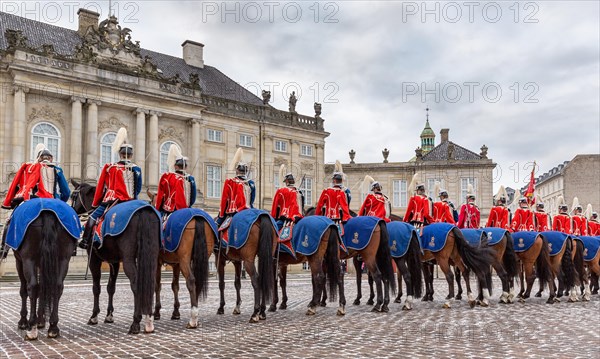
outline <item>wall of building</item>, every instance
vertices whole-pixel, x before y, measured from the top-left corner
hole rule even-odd
[[[567,203],[570,207],[574,197],[578,197],[579,203],[583,206],[584,210],[589,202],[596,211],[600,210],[600,155],[581,154],[574,157],[565,167],[563,171],[564,177],[564,192]]]

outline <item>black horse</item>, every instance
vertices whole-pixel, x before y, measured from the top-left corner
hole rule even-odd
[[[122,262],[124,271],[130,281],[131,288],[134,295],[134,310],[133,321],[129,330],[129,334],[138,334],[140,330],[140,323],[143,315],[145,319],[145,332],[150,333],[154,331],[153,318],[153,303],[155,288],[155,282],[160,244],[161,226],[160,219],[151,207],[146,207],[137,211],[132,217],[126,229],[118,236],[104,236],[102,248],[88,248],[89,262],[89,268],[92,274],[93,283],[94,305],[93,312],[88,322],[90,326],[98,323],[101,270],[101,262],[108,262],[111,266],[111,274],[108,286],[109,304],[105,322],[112,323],[113,307],[112,303],[115,287],[115,282],[119,269],[119,263]],[[72,206],[79,215],[91,212],[95,187],[85,183],[78,183],[72,180],[75,189],[72,194]]]

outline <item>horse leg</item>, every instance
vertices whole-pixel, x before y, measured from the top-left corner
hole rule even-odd
[[[130,282],[130,286],[135,298],[138,296],[137,289],[137,281],[136,264],[134,258],[126,258],[123,262],[123,267],[124,271]],[[133,321],[127,334],[140,334],[140,323],[142,318],[141,309],[139,305],[139,299],[134,299],[134,308]]]
[[[424,263],[423,264],[422,269],[425,285],[426,292],[422,299],[422,301],[426,302],[427,301],[433,300],[433,295],[431,291],[430,290],[430,286],[432,286],[432,277],[430,277],[430,273],[432,272],[432,266],[430,263],[426,262]]]
[[[362,297],[361,285],[362,279],[362,261],[358,261],[356,255],[353,259],[353,263],[355,270],[356,275],[357,293],[356,299],[354,300],[353,305],[359,305]]]
[[[533,286],[535,279],[535,274],[533,270],[533,263],[529,262],[525,263],[524,264],[524,270],[527,286],[525,291],[521,297],[520,301],[523,302],[528,298],[530,297],[531,290]]]
[[[105,318],[104,323],[114,323],[113,313],[114,311],[113,300],[116,288],[116,282],[117,278],[120,268],[120,262],[115,262],[110,265],[110,273],[109,280],[107,285],[108,301],[107,314]]]
[[[100,283],[101,277],[101,265],[102,261],[93,251],[90,256],[89,268],[92,276],[94,301],[93,308],[93,312],[87,323],[89,325],[94,325],[98,324],[98,319],[97,317],[100,311],[99,304],[99,300],[101,289]],[[90,248],[89,250],[94,250]]]
[[[280,267],[280,271],[279,275],[280,279],[280,283],[282,291],[282,301],[279,308],[283,310],[287,309],[287,303],[288,299],[287,292],[287,272],[288,266],[286,265]]]
[[[242,302],[240,293],[241,287],[241,276],[242,262],[238,261],[234,261],[235,275],[234,284],[236,292],[236,305],[233,311],[233,315],[237,315],[241,313],[240,307]],[[253,278],[254,274],[251,274],[247,267],[246,271],[250,276],[250,278]],[[255,295],[258,293],[258,284],[256,284]],[[254,281],[251,285],[255,286]],[[254,266],[254,263],[251,264]],[[258,301],[254,302],[257,303]]]
[[[368,274],[368,281],[370,293],[369,298],[366,304],[369,305],[373,305],[375,296],[374,288],[373,283],[374,285],[374,281],[373,277],[369,271]]]
[[[398,274],[399,279],[403,277],[406,285],[407,291],[407,295],[404,303],[401,310],[412,310],[412,303],[414,295],[412,284],[412,279],[409,269],[408,271],[407,263],[405,259],[398,259],[396,262],[399,273]],[[400,302],[399,300],[400,296],[396,300],[396,302]],[[399,281],[399,287],[401,287],[401,281]],[[402,273],[402,275],[399,274]]]
[[[520,263],[518,267],[518,271],[520,284],[520,291],[517,296],[517,298],[522,299],[525,291],[524,275],[525,269],[525,265],[524,263]]]
[[[27,284],[27,292],[30,302],[30,317],[26,326],[26,331],[25,340],[38,340],[37,315],[36,305],[37,306],[39,291],[39,285],[37,279],[38,277],[37,268],[33,260],[29,260],[23,263],[24,274]]]
[[[285,266],[285,265],[278,266],[277,262],[274,262],[273,265],[274,270],[273,273],[274,282],[273,293],[271,304],[268,310],[270,312],[275,312],[277,308],[277,304],[279,300],[278,295],[278,277],[282,276],[278,274],[277,267],[281,268]]]
[[[374,280],[376,285],[377,296],[375,305],[372,309],[373,312],[383,312],[384,298],[382,282],[382,275],[378,268],[374,258],[370,258],[368,259],[363,257],[366,265]]]
[[[251,281],[254,293],[254,309],[249,322],[252,323],[257,323],[261,320],[267,319],[261,307],[264,303],[264,299],[261,294],[259,282],[259,276],[254,263],[254,258],[250,259],[244,260],[244,268]],[[241,275],[241,262],[234,262],[236,277],[236,290],[238,294],[238,300],[236,304],[236,308],[234,310],[234,314],[240,314],[239,306],[241,305],[241,300],[239,296],[239,288],[241,287],[241,283],[237,284]]]
[[[446,278],[448,285],[449,289],[449,293],[443,306],[445,308],[451,308],[451,302],[454,298],[454,275],[447,258],[437,258],[437,262],[440,268],[443,272]]]
[[[196,280],[190,265],[191,259],[189,254],[186,259],[185,255],[181,260],[179,266],[182,273],[186,281],[186,286],[188,290],[190,297],[191,306],[190,319],[186,326],[187,329],[196,329],[198,326],[198,295],[196,285]]]
[[[537,293],[536,291],[535,297],[539,297],[538,298],[542,297],[542,294],[544,290],[544,283],[541,281],[539,281],[539,289]],[[557,297],[561,297],[562,295],[562,291],[558,293]],[[559,286],[560,288],[560,283]]]
[[[310,264],[311,273],[313,286],[313,298],[309,303],[306,315],[312,315],[316,314],[317,308],[319,304],[323,291],[325,287],[325,273],[323,272],[322,261],[314,257]]]
[[[180,320],[180,312],[179,310],[180,306],[179,295],[178,297],[179,289],[179,283],[180,273],[179,266],[180,265],[176,264],[172,266],[173,270],[173,275],[171,287],[173,292],[174,298],[174,308],[172,313],[171,320]]]
[[[160,293],[161,295],[162,284],[161,286],[162,266],[163,262],[159,259],[158,261],[156,274],[155,279],[155,309],[153,315],[155,321],[161,320],[160,319],[160,311],[162,307]]]
[[[322,307],[326,307],[327,305],[327,297],[328,299],[326,286],[327,285],[323,284],[322,289],[322,295],[321,300],[319,304]],[[325,263],[323,260],[321,265],[322,269],[322,272],[324,276],[323,281],[323,283],[326,283],[326,270]]]
[[[56,296],[53,299],[51,311],[49,318],[49,327],[47,336],[50,338],[56,338],[60,336],[60,330],[58,326],[59,316],[58,314],[59,310],[59,302],[64,290],[64,280],[66,276],[69,262],[70,258],[65,258],[59,263],[60,267],[58,279]],[[72,250],[68,250],[69,254],[71,254]]]
[[[461,300],[462,298],[462,294],[463,292],[461,282],[460,283],[461,277],[461,272],[458,266],[455,266],[454,269],[455,278],[457,285],[457,293],[455,297],[456,300]]]
[[[220,305],[217,311],[217,314],[224,314],[225,298],[224,293],[225,287],[224,276],[225,258],[221,255],[220,250],[215,257],[216,264],[219,283],[220,297]]]
[[[40,296],[38,300],[38,304],[37,323],[37,329],[41,329],[45,328],[46,322],[46,315],[45,311],[47,304],[46,302],[45,304],[44,298]]]
[[[18,329],[23,330],[27,329],[27,317],[28,313],[27,308],[27,301],[28,297],[27,288],[27,282],[25,276],[24,276],[22,260],[18,259],[16,261],[16,267],[17,271],[20,281],[20,290],[21,304],[20,319],[18,323]]]
[[[336,315],[341,316],[345,315],[345,308],[346,302],[344,290],[344,272],[340,271],[338,283],[339,306]]]
[[[508,275],[502,264],[498,261],[494,261],[493,266],[497,274],[501,281],[502,285],[502,289],[503,291],[499,301],[499,303],[504,304],[509,304],[509,296],[510,288]]]
[[[407,269],[406,265],[404,265],[404,269],[401,269],[404,259],[400,258],[395,258],[396,266],[397,270],[398,292],[397,296],[394,302],[397,303],[401,303],[401,298],[403,294],[402,287],[402,282],[403,276],[405,281],[407,281],[406,277]],[[409,284],[407,282],[407,296],[409,291],[408,286]],[[410,283],[410,277],[408,280],[409,280]]]

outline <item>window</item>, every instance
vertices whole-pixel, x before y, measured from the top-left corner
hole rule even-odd
[[[279,180],[279,173],[277,170],[274,174],[274,187],[275,191],[280,188],[281,188],[281,184]]]
[[[222,188],[221,179],[221,173],[222,171],[221,166],[208,165],[207,168],[207,186],[206,193],[207,198],[220,198],[221,194],[221,186]]]
[[[429,178],[431,179],[427,179],[427,192],[428,197],[429,197],[435,201],[438,197],[440,193],[435,193],[435,183],[438,182],[440,183],[440,189],[444,189],[444,183],[443,179],[435,178]]]
[[[160,159],[159,168],[160,174],[162,174],[169,171],[168,162],[168,156],[169,150],[172,145],[177,146],[180,150],[181,152],[181,149],[175,142],[171,141],[166,141],[161,145],[160,150],[160,156],[159,161]]]
[[[287,151],[288,142],[286,141],[280,140],[276,140],[275,143],[275,151],[280,152],[287,152],[288,150]]]
[[[208,129],[208,133],[207,135],[208,141],[215,142],[223,142],[223,131],[211,129]]]
[[[112,145],[116,137],[116,133],[110,132],[102,136],[100,143],[100,167],[103,167],[105,164],[117,162],[119,160],[119,156],[117,153],[113,153],[112,149]]]
[[[407,207],[407,180],[393,180],[393,207]]]
[[[54,162],[59,163],[60,161],[60,142],[61,138],[60,133],[56,127],[49,123],[43,122],[33,127],[32,131],[31,144],[31,159],[34,160],[37,154],[33,152],[35,152],[35,148],[39,143],[43,143],[49,151],[53,154],[54,158]]]
[[[239,145],[243,147],[252,147],[252,141],[253,139],[251,135],[240,134],[239,137]]]
[[[312,206],[313,202],[312,197],[313,199],[313,179],[309,177],[304,177],[304,180],[300,185],[299,189],[303,192],[305,199],[305,206]]]
[[[477,199],[477,190],[476,179],[471,177],[467,178],[461,178],[461,195],[460,199],[461,203],[466,203],[466,198],[468,186],[469,183],[473,186],[473,190],[476,197]]]
[[[301,147],[301,155],[305,156],[309,156],[312,157],[313,155],[313,146],[311,145],[306,145],[302,144]]]

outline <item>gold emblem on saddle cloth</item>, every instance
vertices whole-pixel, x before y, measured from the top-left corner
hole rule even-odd
[[[583,252],[583,256],[585,257],[588,256],[588,250],[586,247]]]
[[[548,245],[549,250],[552,251],[552,243],[549,242]]]
[[[109,225],[111,229],[114,229],[115,225],[116,225],[115,221],[117,214],[118,213],[113,213],[113,215],[111,217]]]
[[[397,245],[397,241],[395,240],[393,240],[392,245],[390,248],[391,251],[395,251],[397,250],[396,243]]]
[[[428,245],[430,246],[428,247],[433,247],[431,248],[435,247],[435,238],[436,237],[432,236]]]
[[[352,243],[357,244],[359,243],[359,238],[358,240],[359,235],[358,232],[355,232],[352,240]]]
[[[519,240],[518,246],[519,248],[523,248],[525,246],[524,241],[523,237],[522,239],[521,237]]]
[[[302,246],[304,247],[308,247],[309,245],[308,240],[308,238],[309,240],[308,235],[305,235],[303,242],[302,240]]]
[[[237,226],[234,230],[234,240],[237,241],[238,235],[238,231]]]

